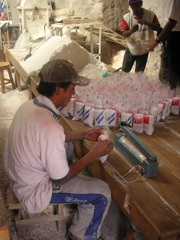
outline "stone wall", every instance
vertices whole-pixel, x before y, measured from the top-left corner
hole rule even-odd
[[[67,1],[61,0],[55,0],[56,8],[68,8],[74,10],[74,15],[79,17],[98,18],[102,19],[104,25],[112,29],[119,28],[121,25],[122,16],[128,11],[128,0],[65,0]],[[164,26],[163,17],[164,19],[164,4],[165,0],[150,0],[152,1],[147,0],[143,0],[143,7],[151,10],[155,12],[162,26]],[[114,56],[116,57],[116,52],[120,57],[117,64],[119,67],[122,62],[123,54],[119,50],[117,45],[117,52],[114,44],[112,49],[106,42],[103,42],[102,51],[102,59],[105,63],[112,64],[114,60],[110,58]],[[161,48],[162,47],[158,46],[153,53],[150,53],[148,62],[147,67],[147,72],[154,72],[155,75],[158,75],[160,64],[160,58]]]
[[[74,15],[78,17],[100,18],[102,18],[104,24],[112,29],[117,27],[120,26],[122,17],[128,10],[128,0],[65,0],[67,1],[61,0],[55,0],[55,4],[56,8],[61,8],[59,9],[68,8],[74,10]],[[165,0],[143,0],[143,6],[146,8],[151,10],[155,12],[162,23],[163,23],[163,1]]]
[[[55,3],[55,7],[58,8],[68,8],[74,10],[74,15],[78,17],[99,18],[102,18],[103,16],[103,1],[101,0],[65,0],[67,1],[61,0],[56,0]]]
[[[114,29],[120,27],[121,23],[122,17],[128,10],[128,1],[126,0],[104,0],[103,3],[103,21],[104,25],[112,29]]]

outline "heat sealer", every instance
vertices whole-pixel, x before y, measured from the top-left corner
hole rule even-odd
[[[132,132],[127,126],[121,126],[121,130],[123,131],[122,135],[121,133],[116,134],[115,137],[114,145],[117,150],[132,164],[141,166],[143,170],[142,173],[143,176],[148,178],[151,177],[157,176],[157,174],[158,164],[156,155]]]

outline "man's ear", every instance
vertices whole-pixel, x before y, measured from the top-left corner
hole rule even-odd
[[[58,96],[59,95],[66,90],[63,89],[65,88],[62,88],[56,85],[55,92]]]
[[[55,93],[58,95],[60,95],[62,87],[61,89],[60,87],[56,85],[55,89]]]

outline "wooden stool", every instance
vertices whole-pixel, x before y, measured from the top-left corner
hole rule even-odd
[[[2,226],[0,226],[0,240],[2,239],[3,240],[10,240],[9,236],[9,232],[7,224],[6,224]]]
[[[10,63],[8,62],[0,62],[0,75],[1,91],[3,93],[5,93],[5,85],[11,83],[14,90],[15,88],[15,86],[12,75],[10,68]],[[4,72],[2,71],[6,70],[7,70],[7,71],[9,75],[9,79],[5,78],[4,77]]]
[[[9,211],[14,211],[14,219],[18,237],[22,237],[22,233],[21,228],[22,225],[27,225],[38,224],[48,222],[53,222],[55,221],[57,225],[57,230],[61,232],[65,223],[64,216],[64,204],[49,204],[53,206],[53,213],[47,215],[33,214],[29,218],[29,216],[23,209],[19,203],[18,199],[16,197],[12,191],[10,187],[8,187],[7,190],[7,207]]]

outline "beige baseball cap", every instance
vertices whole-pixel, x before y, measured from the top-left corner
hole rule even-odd
[[[87,78],[79,75],[78,74],[73,65],[73,64],[66,60],[62,59],[55,59],[49,61],[43,65],[38,75],[41,76],[41,81],[51,83],[71,82],[72,83],[79,86],[86,86],[89,84],[90,80],[90,79]]]

